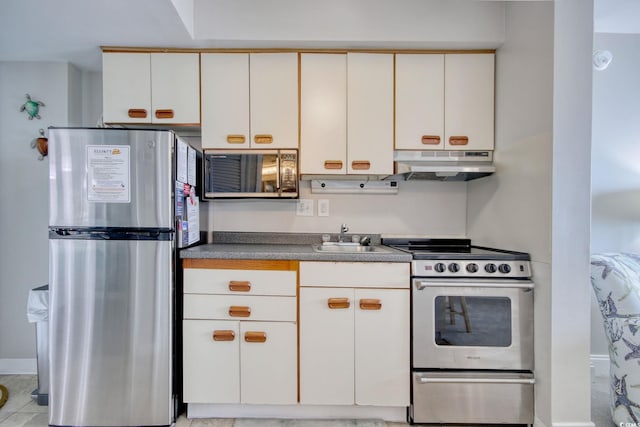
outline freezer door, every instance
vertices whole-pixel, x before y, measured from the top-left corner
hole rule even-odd
[[[172,241],[50,239],[50,375],[49,424],[55,426],[169,426],[173,417],[172,390],[172,351],[173,275],[174,263]]]
[[[169,131],[112,129],[50,128],[48,151],[50,174],[49,226],[62,228],[99,227],[153,228],[173,229],[173,150],[174,134]]]

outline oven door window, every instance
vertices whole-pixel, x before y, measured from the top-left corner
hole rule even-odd
[[[472,296],[450,295],[448,296],[436,296],[434,309],[435,320],[434,341],[437,346],[508,347],[512,344],[512,314],[510,298],[494,296]]]

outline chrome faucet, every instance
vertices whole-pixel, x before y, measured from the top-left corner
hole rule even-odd
[[[344,242],[344,234],[350,230],[346,224],[341,224],[341,228],[338,240],[340,242]]]

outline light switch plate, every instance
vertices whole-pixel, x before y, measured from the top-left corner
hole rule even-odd
[[[322,216],[326,217],[329,216],[330,212],[330,204],[328,199],[319,199],[318,202],[318,216]]]
[[[299,199],[297,203],[297,207],[296,214],[298,216],[313,216],[314,214],[314,200],[312,199]]]

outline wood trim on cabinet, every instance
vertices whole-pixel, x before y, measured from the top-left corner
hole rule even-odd
[[[344,163],[340,160],[325,160],[324,163],[324,168],[328,170],[337,170],[342,169]]]
[[[267,336],[266,332],[260,331],[247,331],[244,335],[244,339],[246,342],[257,343],[263,343],[267,341]]]
[[[250,317],[251,313],[251,308],[248,306],[230,306],[228,312],[229,316],[234,317]]]
[[[251,289],[251,282],[247,281],[230,281],[228,285],[228,289],[233,292],[249,292]]]
[[[297,271],[299,268],[299,261],[295,260],[258,260],[236,259],[220,259],[198,258],[186,258],[182,260],[184,268],[222,269],[255,270]]]
[[[235,337],[235,331],[231,330],[214,330],[212,335],[212,339],[215,341],[234,341]]]
[[[133,118],[146,118],[147,116],[147,110],[145,109],[129,109],[128,112],[128,117]]]
[[[392,49],[374,49],[370,48],[350,49],[279,48],[164,48],[140,47],[118,46],[100,46],[103,53],[207,53],[316,53],[320,54],[327,53],[338,53],[342,54],[352,52],[357,53],[420,54],[495,54],[497,49]]]
[[[348,298],[330,298],[327,300],[327,304],[330,309],[346,309],[350,307],[350,302]]]
[[[245,135],[237,134],[229,134],[231,135],[227,135],[226,139],[227,143],[232,144],[244,144],[246,140],[246,139]]]
[[[459,146],[468,145],[469,141],[469,140],[468,136],[451,136],[449,139],[449,143],[450,145]]]
[[[155,112],[155,117],[158,119],[170,119],[174,118],[174,113],[173,109],[157,109]]]
[[[380,299],[366,299],[362,298],[364,299],[360,299],[359,304],[360,309],[365,310],[380,310],[382,306]]]
[[[353,170],[369,170],[371,166],[371,165],[370,161],[366,160],[356,160],[352,161],[351,166]]]
[[[273,143],[273,136],[269,134],[258,134],[254,136],[254,143],[257,144],[269,144]]]
[[[421,143],[425,145],[439,145],[441,141],[441,140],[440,136],[436,135],[423,135],[421,138]]]

